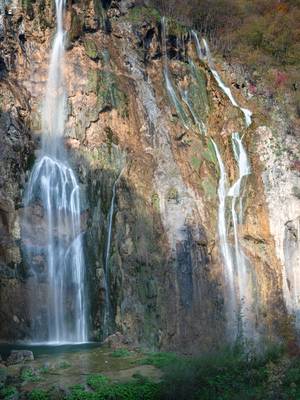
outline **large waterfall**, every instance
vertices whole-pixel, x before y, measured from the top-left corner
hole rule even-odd
[[[35,315],[31,316],[37,321],[41,321],[38,326],[33,326],[33,341],[42,341],[58,343],[70,342],[78,343],[87,341],[86,305],[85,284],[85,263],[83,251],[83,243],[81,223],[81,199],[80,188],[74,172],[68,163],[63,143],[64,129],[66,114],[66,92],[64,82],[64,39],[63,20],[65,0],[56,0],[57,31],[54,39],[49,68],[48,79],[43,107],[42,122],[43,131],[42,140],[42,148],[33,168],[24,199],[25,213],[22,236],[25,255],[30,266],[31,274],[37,285],[43,284],[47,291],[47,303],[41,313],[45,316]],[[31,217],[37,214],[41,217],[38,223]],[[40,327],[47,321],[47,329]]]

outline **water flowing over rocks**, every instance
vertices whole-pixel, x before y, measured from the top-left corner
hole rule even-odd
[[[232,78],[248,83],[238,70],[214,60],[207,47],[205,56],[201,53],[203,45],[185,30],[165,21],[166,31],[162,30],[161,19],[155,10],[145,7],[137,9],[133,1],[100,2],[84,0],[67,2],[64,20],[66,49],[64,71],[66,91],[66,123],[62,145],[81,194],[80,223],[85,260],[86,285],[89,293],[87,304],[88,340],[102,340],[118,332],[133,345],[189,353],[205,351],[229,340],[228,320],[236,331],[243,317],[242,330],[256,333],[247,335],[253,341],[263,337],[279,340],[293,329],[287,311],[295,314],[298,327],[300,276],[296,270],[299,260],[299,177],[298,152],[297,138],[287,133],[291,123],[278,106],[267,118],[262,116],[268,100],[257,100],[230,85]],[[20,222],[24,213],[24,191],[35,161],[41,157],[40,145],[44,134],[41,117],[43,99],[46,88],[50,49],[55,28],[55,13],[51,1],[29,2],[24,6],[10,2],[1,2],[0,29],[0,233],[0,341],[32,340],[33,324],[29,311],[31,303],[45,304],[46,281],[41,278],[41,290],[37,291],[32,278],[32,270],[22,250]],[[217,147],[226,172],[223,201],[227,249],[235,261],[234,271],[244,271],[244,280],[234,272],[229,286],[224,270],[224,256],[220,239],[220,165],[213,142]],[[32,225],[40,231],[39,238],[42,248],[45,232],[42,207],[38,203],[29,208]],[[252,172],[241,171],[239,142],[243,145]],[[42,274],[45,269],[43,254],[34,254],[34,268]],[[228,288],[238,294],[236,308],[231,304]],[[244,181],[237,193],[227,193],[239,180]],[[66,294],[66,307],[71,307],[72,299]],[[68,228],[59,233],[66,238]],[[222,84],[231,89],[230,96]],[[233,318],[227,317],[229,306]]]

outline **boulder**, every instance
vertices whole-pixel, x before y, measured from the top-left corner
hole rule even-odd
[[[129,338],[119,332],[117,332],[109,336],[104,340],[104,344],[108,346],[110,348],[114,350],[126,347],[126,348],[132,344]]]
[[[7,365],[19,364],[25,361],[32,361],[34,360],[34,356],[32,351],[26,350],[12,350],[7,360]]]

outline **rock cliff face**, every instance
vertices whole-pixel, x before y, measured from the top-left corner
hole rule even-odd
[[[249,96],[247,78],[235,68],[218,62],[216,67],[239,103],[253,111],[253,124],[245,129],[242,114],[221,91],[207,64],[198,60],[195,44],[186,30],[172,21],[168,23],[166,42],[169,74],[180,102],[180,109],[171,100],[165,84],[163,53],[160,16],[152,8],[138,7],[129,1],[68,1],[65,18],[67,50],[65,68],[68,98],[68,116],[65,144],[80,181],[85,200],[82,219],[85,230],[85,248],[88,270],[90,339],[99,339],[117,330],[129,337],[132,342],[148,347],[186,352],[196,352],[220,345],[228,339],[228,295],[218,236],[218,189],[220,173],[216,155],[209,136],[217,143],[231,184],[238,178],[238,167],[232,147],[231,135],[236,131],[240,132],[251,163],[251,174],[247,180],[243,198],[244,220],[239,225],[239,241],[247,261],[248,291],[251,302],[248,306],[256,338],[280,338],[290,333],[290,321],[286,311],[294,312],[298,308],[296,267],[299,263],[299,226],[300,206],[297,132],[293,130],[293,117],[284,114],[284,107],[269,102],[263,95]],[[30,169],[38,151],[41,132],[40,112],[47,75],[47,69],[55,16],[52,1],[5,2],[1,5],[0,112],[0,168],[1,172],[0,187],[0,340],[30,340],[33,314],[29,299],[36,296],[36,308],[45,301],[43,289],[36,287],[22,254],[22,197]],[[110,325],[103,327],[107,285],[106,266],[108,266],[109,298],[111,308]],[[227,217],[228,240],[233,251],[234,246],[233,221]],[[199,120],[206,126],[207,135],[200,133]],[[112,227],[111,242],[108,247],[110,222]],[[236,315],[237,324],[242,315]]]

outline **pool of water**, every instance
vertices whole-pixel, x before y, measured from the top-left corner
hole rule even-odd
[[[80,353],[97,349],[101,347],[101,344],[98,342],[88,342],[90,343],[72,344],[60,344],[62,345],[54,344],[38,344],[18,343],[14,344],[8,343],[0,343],[0,354],[3,360],[6,360],[10,354],[12,350],[29,350],[33,352],[35,358],[46,356],[54,356],[72,353]]]

